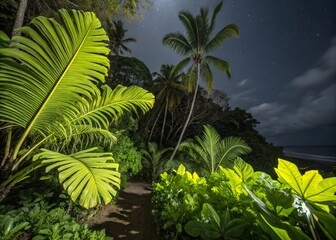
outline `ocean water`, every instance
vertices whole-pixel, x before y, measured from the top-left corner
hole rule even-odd
[[[286,146],[283,151],[286,156],[291,157],[307,160],[321,161],[334,162],[336,163],[336,146]]]

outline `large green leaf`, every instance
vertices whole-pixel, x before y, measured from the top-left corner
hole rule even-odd
[[[62,149],[67,147],[68,143],[79,143],[83,150],[88,144],[93,144],[98,138],[101,144],[110,145],[116,142],[116,137],[113,133],[109,131],[109,124],[112,120],[116,120],[126,111],[132,111],[136,113],[140,111],[144,113],[152,107],[154,102],[154,98],[153,94],[137,86],[126,87],[118,85],[113,91],[109,86],[105,85],[101,87],[102,89],[101,94],[97,94],[90,99],[84,97],[79,101],[73,104],[77,107],[67,116],[65,116],[58,122],[50,123],[50,125],[46,126],[41,134],[45,139],[49,138],[46,146],[51,146],[56,145]]]
[[[231,220],[230,213],[228,209],[224,211],[223,215],[220,217],[213,207],[209,203],[204,203],[202,207],[202,216],[205,222],[201,222],[192,220],[187,223],[184,228],[186,232],[190,235],[194,237],[200,236],[203,240],[212,239],[238,239],[244,232],[246,224],[244,220],[236,218]]]
[[[132,111],[136,113],[140,110],[143,113],[148,111],[153,106],[154,100],[153,94],[137,86],[125,87],[120,85],[112,90],[108,85],[103,85],[101,94],[96,95],[91,98],[82,98],[81,101],[76,102],[77,108],[72,111],[65,119],[68,125],[77,124],[90,125],[104,129],[108,129],[111,119],[117,120],[125,111]]]
[[[10,42],[10,38],[2,31],[0,31],[0,48],[7,47],[8,47],[8,46]]]
[[[237,175],[241,178],[244,183],[245,183],[251,179],[254,175],[254,171],[251,165],[247,164],[245,161],[238,157],[234,162],[233,170],[234,170]]]
[[[47,172],[55,168],[59,173],[59,181],[75,203],[78,199],[78,203],[85,208],[91,208],[102,202],[101,199],[106,203],[110,202],[117,192],[115,189],[120,187],[120,174],[118,171],[118,164],[113,162],[112,153],[98,153],[94,151],[98,148],[92,148],[68,155],[63,154],[45,149],[34,157],[36,159],[42,160],[42,164],[48,165],[46,169]]]
[[[336,177],[329,178],[323,179],[321,175],[315,170],[307,171],[303,176],[299,171],[296,165],[288,161],[279,158],[278,168],[274,168],[279,178],[279,181],[288,186],[292,188],[295,193],[304,200],[311,201],[317,203],[326,203],[332,201],[336,201],[336,195],[335,197],[336,187]]]
[[[324,212],[318,211],[314,211],[314,217],[316,221],[321,228],[325,234],[330,240],[335,239],[336,235],[336,227],[335,229],[336,223],[336,217],[330,214]]]
[[[210,172],[214,172],[218,171],[220,166],[228,165],[230,161],[232,161],[236,158],[242,154],[245,154],[251,151],[248,145],[241,139],[237,137],[229,137],[221,139],[216,129],[209,125],[204,126],[203,136],[195,136],[195,142],[190,142],[186,141],[181,144],[180,148],[188,153],[193,160],[201,164],[204,168]]]
[[[258,220],[263,230],[271,235],[273,239],[296,239],[309,240],[310,238],[305,233],[294,226],[291,225],[286,222],[281,221],[278,216],[268,209],[265,203],[260,199],[244,184],[244,188],[253,200],[252,204]]]
[[[46,126],[72,113],[74,109],[74,102],[80,101],[83,96],[89,98],[99,92],[95,82],[103,82],[110,62],[106,56],[109,52],[107,45],[108,38],[99,21],[93,13],[88,12],[59,10],[61,24],[52,19],[48,19],[44,17],[38,17],[33,20],[29,27],[23,27],[21,32],[25,35],[13,37],[9,48],[0,48],[0,55],[8,57],[0,59],[0,87],[1,91],[0,104],[0,121],[14,124],[26,128],[13,154],[14,158],[21,144],[30,132],[38,130],[43,132]]]

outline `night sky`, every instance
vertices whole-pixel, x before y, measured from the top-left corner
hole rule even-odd
[[[277,145],[336,145],[336,0],[288,0],[278,1],[260,0],[256,1],[246,0],[225,0],[221,12],[217,18],[217,30],[230,23],[235,23],[239,26],[241,33],[239,38],[227,40],[220,49],[215,51],[211,54],[222,58],[231,63],[232,79],[228,81],[223,73],[215,72],[215,88],[225,91],[230,97],[230,106],[243,108],[252,114],[260,123],[258,129],[269,141]],[[133,21],[124,27],[128,29],[127,36],[137,38],[137,43],[128,45],[132,50],[132,55],[143,61],[152,72],[159,71],[161,64],[175,64],[183,58],[172,50],[162,44],[162,39],[165,34],[178,31],[184,33],[184,28],[178,18],[178,12],[185,9],[197,15],[200,6],[210,8],[210,14],[219,1],[209,0],[155,0],[152,10],[145,13],[143,21]]]

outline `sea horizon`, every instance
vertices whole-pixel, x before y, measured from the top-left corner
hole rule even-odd
[[[334,145],[319,145],[321,146],[313,145],[305,146],[303,145],[299,146],[295,146],[291,145],[293,146],[283,146],[284,150],[283,151],[285,155],[285,156],[290,157],[299,158],[305,160],[319,161],[330,162],[335,162],[336,164],[336,146]]]

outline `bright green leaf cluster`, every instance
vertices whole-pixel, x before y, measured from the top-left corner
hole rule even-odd
[[[253,168],[241,159],[237,157],[232,168],[222,168],[217,172],[204,177],[194,176],[182,166],[178,168],[175,175],[165,173],[161,175],[161,181],[155,184],[155,193],[153,199],[157,218],[162,221],[165,229],[182,235],[187,233],[194,237],[201,237],[201,239],[219,239],[226,238],[255,239],[259,238],[272,239],[316,239],[324,237],[334,240],[336,219],[334,215],[335,195],[335,178],[322,178],[317,171],[309,171],[302,176],[294,164],[279,158],[279,164],[276,170],[279,180],[274,180],[264,172],[254,172]],[[203,180],[204,186],[192,181],[199,178]],[[181,230],[181,226],[185,226],[186,233]],[[240,228],[239,233],[234,231],[235,227]],[[232,221],[238,221],[234,225],[230,225]],[[228,224],[233,232],[228,232]]]

